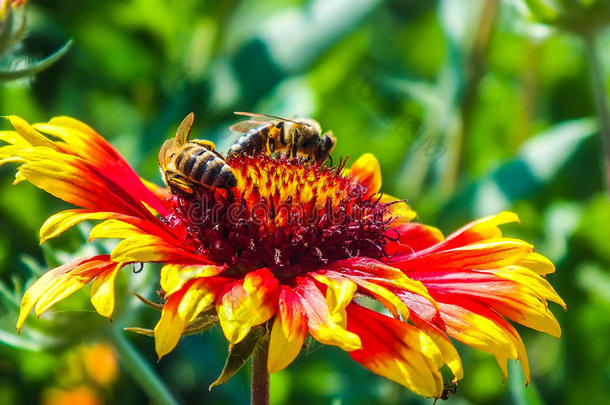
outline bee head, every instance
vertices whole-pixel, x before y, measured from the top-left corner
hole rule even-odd
[[[326,160],[334,148],[336,144],[336,139],[333,134],[329,131],[324,134],[320,139],[318,146],[315,151],[315,160],[318,162],[322,162]]]

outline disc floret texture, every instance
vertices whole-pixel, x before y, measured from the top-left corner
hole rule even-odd
[[[57,117],[45,123],[31,125],[19,117],[9,116],[15,130],[0,132],[0,163],[18,163],[16,183],[25,180],[74,206],[49,217],[40,230],[41,243],[86,220],[98,221],[89,234],[90,239],[105,238],[120,239],[110,254],[82,258],[48,271],[25,292],[17,325],[20,330],[32,308],[37,316],[84,286],[91,284],[91,301],[98,313],[109,318],[114,310],[114,278],[129,263],[158,262],[163,264],[160,276],[164,302],[161,317],[154,329],[155,347],[160,358],[176,347],[181,337],[206,317],[217,318],[230,345],[238,344],[262,324],[269,333],[268,371],[275,372],[286,368],[298,355],[308,334],[323,344],[338,346],[369,370],[397,382],[422,396],[440,398],[445,384],[440,368],[447,366],[455,383],[463,377],[461,362],[451,338],[494,355],[506,376],[508,359],[519,359],[529,382],[529,367],[525,346],[510,321],[559,337],[561,330],[546,301],[566,305],[544,277],[555,270],[553,264],[525,241],[504,237],[498,226],[519,220],[514,213],[504,212],[472,222],[445,238],[438,229],[412,221],[416,214],[402,201],[380,193],[381,179],[378,161],[369,153],[360,158],[349,168],[312,165],[299,160],[263,156],[241,156],[228,160],[236,175],[237,185],[229,190],[195,187],[194,193],[172,192],[140,178],[114,148],[90,127],[70,117]]]
[[[240,276],[259,268],[268,268],[276,279],[284,281],[338,260],[357,256],[378,258],[384,255],[384,246],[389,237],[385,231],[391,219],[391,202],[382,203],[377,196],[371,195],[365,186],[337,168],[330,168],[317,165],[305,165],[298,160],[277,159],[262,155],[254,157],[242,157],[229,160],[240,185],[229,191],[203,188],[192,194],[181,193],[177,197],[179,202],[167,221],[189,229],[189,238],[200,251],[215,262],[228,265],[226,273]]]

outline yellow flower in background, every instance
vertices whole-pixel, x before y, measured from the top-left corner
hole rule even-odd
[[[96,391],[86,386],[80,386],[65,390],[57,389],[51,389],[45,393],[42,403],[44,405],[102,405],[103,403]]]
[[[183,334],[198,327],[206,319],[217,319],[231,347],[246,340],[259,325],[265,325],[269,341],[268,370],[273,373],[287,367],[298,355],[308,334],[319,342],[341,348],[361,365],[426,397],[441,398],[445,382],[440,370],[446,365],[453,375],[452,383],[462,378],[462,364],[450,337],[494,355],[506,376],[508,359],[519,359],[529,381],[529,365],[522,339],[508,320],[560,337],[560,328],[546,301],[566,305],[544,277],[555,270],[553,264],[522,240],[504,237],[498,226],[519,220],[515,214],[505,212],[470,223],[445,239],[438,229],[411,221],[416,214],[403,202],[380,194],[381,180],[378,161],[369,153],[356,161],[350,169],[303,164],[299,161],[263,155],[228,159],[238,183],[231,189],[203,189],[193,194],[176,194],[140,179],[123,158],[95,130],[70,117],[57,117],[46,123],[31,125],[19,117],[9,116],[15,131],[0,131],[0,139],[8,144],[0,148],[0,164],[11,162],[19,164],[15,182],[27,181],[76,207],[52,215],[40,228],[41,243],[86,220],[102,221],[90,231],[89,239],[108,238],[120,240],[110,254],[82,258],[48,271],[25,292],[17,325],[20,330],[32,308],[37,316],[87,284],[91,284],[91,303],[100,314],[109,318],[114,310],[114,280],[119,270],[132,263],[163,262],[160,278],[165,299],[161,317],[154,330],[156,352],[161,357],[173,350]]]
[[[86,373],[90,379],[98,385],[103,387],[112,385],[117,380],[119,368],[117,356],[110,344],[106,343],[99,343],[91,346],[83,347],[80,354]]]

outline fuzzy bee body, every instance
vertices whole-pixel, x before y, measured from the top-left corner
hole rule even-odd
[[[330,131],[322,135],[320,125],[315,120],[304,118],[298,118],[294,120],[271,116],[249,113],[236,113],[255,118],[235,124],[230,128],[234,131],[244,133],[229,150],[226,158],[231,158],[241,155],[255,155],[261,153],[269,155],[276,153],[292,158],[303,156],[307,162],[311,160],[317,163],[322,163],[328,158],[337,142]]]
[[[237,182],[234,174],[231,168],[214,148],[214,144],[208,141],[194,140],[188,140],[194,117],[192,112],[181,124],[177,132],[176,137],[168,140],[164,143],[159,153],[159,163],[165,183],[173,190],[178,189],[192,194],[194,185],[198,185],[211,188],[233,188]]]
[[[262,153],[272,154],[275,150],[275,139],[281,132],[282,122],[277,123],[277,124],[270,122],[250,129],[231,146],[227,154],[227,158],[229,158],[244,154],[249,155],[254,155]]]

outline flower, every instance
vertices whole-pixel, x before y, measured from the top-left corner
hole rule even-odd
[[[0,19],[4,18],[5,13],[10,12],[9,7],[17,7],[26,3],[28,1],[26,0],[0,0]]]
[[[99,386],[104,387],[112,385],[117,380],[119,368],[117,356],[112,346],[107,343],[96,343],[96,344],[82,347],[78,354],[82,361],[83,366],[89,379]]]
[[[102,401],[97,393],[92,388],[85,386],[79,386],[67,390],[55,389],[51,389],[46,392],[41,403],[44,405],[70,405],[74,404],[85,405],[102,405]]]
[[[566,305],[543,276],[554,271],[554,265],[525,241],[503,237],[498,225],[519,220],[515,214],[505,212],[470,223],[445,239],[438,229],[411,221],[416,214],[402,201],[380,194],[381,180],[378,161],[368,153],[357,160],[351,168],[310,165],[297,160],[264,156],[238,157],[227,161],[236,176],[237,186],[229,190],[202,188],[191,194],[174,194],[139,178],[122,157],[94,130],[73,118],[57,117],[46,123],[30,125],[16,116],[8,117],[15,130],[0,132],[0,139],[9,144],[0,149],[0,163],[19,163],[15,183],[25,180],[76,207],[53,215],[41,226],[41,243],[84,220],[102,220],[90,231],[89,239],[114,238],[121,240],[110,254],[83,258],[48,271],[25,292],[17,325],[20,329],[32,308],[38,315],[90,282],[92,304],[101,315],[111,317],[114,307],[113,281],[118,271],[129,263],[162,262],[161,285],[165,299],[160,320],[154,329],[155,345],[159,358],[170,352],[204,315],[217,318],[230,346],[243,342],[258,325],[267,325],[269,343],[268,370],[273,373],[286,367],[298,356],[307,334],[323,344],[338,346],[370,371],[400,383],[419,395],[438,398],[444,394],[441,369],[445,364],[453,374],[453,383],[462,378],[462,364],[450,337],[494,355],[506,376],[508,359],[519,359],[529,381],[529,366],[522,339],[508,320],[560,337],[560,327],[547,306],[547,300]]]

